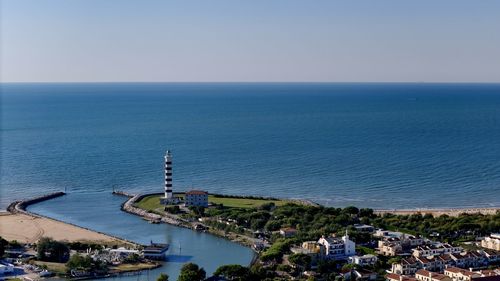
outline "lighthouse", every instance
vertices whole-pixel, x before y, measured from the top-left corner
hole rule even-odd
[[[166,201],[171,201],[173,200],[172,181],[172,155],[169,149],[168,151],[167,149],[165,157],[164,155],[165,163],[165,184],[164,188],[165,196]]]

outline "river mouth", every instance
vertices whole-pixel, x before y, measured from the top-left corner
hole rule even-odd
[[[171,244],[167,256],[167,260],[162,267],[149,271],[149,278],[155,279],[160,272],[166,272],[171,278],[175,279],[182,265],[187,262],[196,263],[202,267],[210,274],[223,264],[234,264],[249,265],[255,253],[251,249],[216,236],[166,224],[151,224],[139,217],[120,211],[120,205],[127,199],[119,196],[114,196],[108,193],[83,193],[69,194],[65,196],[42,202],[28,207],[28,211],[32,212],[108,234],[146,245],[152,241]],[[121,276],[119,280],[137,280],[138,276]],[[140,280],[147,280],[147,273],[139,276]]]

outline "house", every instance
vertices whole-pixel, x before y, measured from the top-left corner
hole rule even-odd
[[[378,259],[375,255],[369,254],[365,254],[367,255],[359,256],[355,255],[348,258],[349,262],[355,264],[362,266],[371,266],[375,264],[378,260]]]
[[[444,270],[444,274],[449,277],[454,281],[470,281],[474,278],[476,278],[482,276],[478,273],[477,273],[459,268],[455,267],[449,267]]]
[[[291,247],[290,251],[295,254],[304,254],[310,256],[313,263],[315,263],[319,260],[325,257],[325,249],[323,245],[318,243],[317,241],[307,241],[302,243],[303,244],[299,247]]]
[[[396,240],[393,238],[390,239],[385,241],[378,241],[378,253],[385,256],[395,256],[403,252],[403,248],[401,244],[400,245],[399,240],[400,239]]]
[[[497,251],[489,249],[484,249],[482,250],[478,250],[477,252],[484,256],[485,256],[488,261],[488,263],[492,263],[499,262],[500,260],[500,251]]]
[[[188,207],[208,207],[208,192],[199,190],[191,190],[185,193],[185,206]]]
[[[416,257],[440,255],[443,254],[453,254],[460,253],[464,250],[463,249],[462,247],[455,247],[447,243],[435,243],[437,244],[432,244],[428,245],[418,246],[414,249],[412,254]]]
[[[284,237],[285,238],[289,238],[295,236],[297,232],[298,231],[294,228],[288,227],[290,228],[283,228],[279,230],[280,235]]]
[[[395,256],[405,252],[408,252],[412,249],[425,243],[425,240],[422,238],[407,234],[398,232],[394,232],[378,230],[374,235],[383,239],[378,241],[378,253],[387,256]]]
[[[364,269],[354,269],[350,270],[344,271],[340,273],[340,276],[344,277],[344,280],[350,280],[354,279],[356,280],[373,281],[377,279],[377,273],[375,272]]]
[[[433,272],[423,269],[419,269],[415,274],[415,278],[420,281],[452,281],[452,279],[450,277],[443,274]]]
[[[322,236],[317,242],[325,247],[325,254],[326,258],[336,260],[344,260],[351,256],[355,255],[355,242],[351,241],[348,236],[346,230],[346,234],[341,238],[333,237],[328,237]]]
[[[401,261],[397,263],[392,264],[391,272],[396,274],[405,275],[411,275],[415,274],[417,270],[422,268],[422,265],[420,261],[416,258],[412,256],[409,256],[411,257],[401,259]]]
[[[389,273],[385,275],[385,279],[388,281],[417,281],[414,277],[404,276],[406,275],[401,275],[393,273]]]
[[[145,258],[157,260],[165,260],[166,256],[166,253],[169,248],[169,244],[155,243],[151,242],[151,244],[143,249],[143,254]]]
[[[454,261],[456,267],[464,268],[475,267],[479,267],[487,264],[487,258],[479,253],[477,252],[462,252],[464,253],[452,254],[451,253],[451,257]]]
[[[373,226],[364,224],[354,224],[353,226],[358,232],[362,232],[373,233],[375,229]]]
[[[497,251],[500,251],[500,233],[491,233],[489,237],[485,237],[481,242],[481,247]]]

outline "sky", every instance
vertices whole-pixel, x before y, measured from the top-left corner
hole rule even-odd
[[[5,82],[500,82],[500,0],[380,0],[350,1],[318,0],[180,0],[176,1],[136,0],[71,0],[0,0],[0,81]]]

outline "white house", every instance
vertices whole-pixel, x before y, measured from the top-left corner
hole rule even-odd
[[[185,193],[185,206],[188,207],[198,207],[196,206],[204,207],[208,207],[208,192],[199,190],[192,190]]]
[[[365,254],[367,255],[359,256],[355,255],[348,258],[349,262],[355,264],[362,266],[371,266],[375,264],[377,262],[378,258],[374,255],[370,254]]]
[[[355,255],[355,242],[351,241],[348,236],[346,230],[346,234],[342,238],[332,237],[321,237],[317,242],[325,247],[325,254],[327,258],[337,260],[347,259],[349,257]]]
[[[484,249],[485,248],[493,250],[500,251],[500,233],[492,233],[489,237],[486,237],[481,241],[481,245]]]

